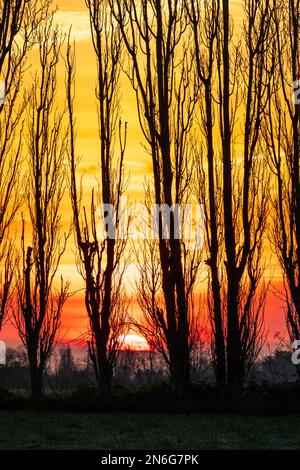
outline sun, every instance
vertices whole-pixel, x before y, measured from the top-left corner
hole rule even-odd
[[[149,345],[146,340],[142,337],[138,335],[134,334],[128,334],[126,335],[120,339],[122,344],[122,345],[121,349],[125,350],[128,349],[138,351],[148,351],[150,350]]]

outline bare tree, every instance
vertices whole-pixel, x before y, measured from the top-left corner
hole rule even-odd
[[[209,295],[209,306],[213,337],[213,348],[217,381],[219,385],[227,384],[233,388],[239,388],[260,350],[263,338],[263,311],[266,289],[259,287],[264,267],[262,256],[262,244],[267,215],[268,179],[265,162],[259,155],[259,141],[264,108],[268,98],[268,82],[269,74],[267,49],[271,20],[271,1],[245,0],[244,5],[244,18],[243,33],[237,44],[233,44],[233,24],[231,20],[228,0],[204,2],[201,10],[201,1],[186,1],[186,7],[194,41],[194,51],[197,76],[202,95],[199,111],[203,139],[197,148],[198,160],[198,192],[202,201],[207,199],[205,214],[208,258],[206,262],[210,272]],[[240,160],[236,155],[239,150],[243,156]],[[220,144],[215,132],[220,132]],[[221,156],[218,150],[221,146]]]
[[[272,53],[276,68],[269,86],[270,92],[270,100],[266,110],[264,131],[265,137],[265,146],[269,159],[270,167],[274,176],[275,187],[272,195],[273,209],[273,218],[271,238],[283,272],[286,297],[286,320],[291,342],[300,337],[300,178],[299,152],[300,134],[300,104],[299,100],[300,48],[300,1],[292,0],[285,2],[275,0],[275,8],[274,23],[275,29]]]
[[[36,31],[38,24],[46,18],[49,12],[50,0],[44,1],[42,5],[36,0],[30,2],[26,0],[15,0],[7,1],[1,0],[0,5],[0,78],[1,82],[0,117],[0,261],[3,265],[0,282],[0,330],[7,308],[7,302],[14,272],[13,249],[13,244],[9,239],[9,228],[21,203],[21,196],[20,185],[21,179],[20,170],[22,153],[21,136],[23,131],[24,111],[25,102],[21,101],[22,83],[26,66],[26,56],[36,42]]]
[[[27,133],[28,171],[25,191],[32,233],[31,244],[27,246],[27,230],[23,221],[22,247],[23,272],[20,272],[17,286],[18,296],[18,304],[14,317],[21,339],[27,351],[30,368],[32,393],[36,398],[43,393],[43,374],[56,343],[62,310],[68,295],[68,283],[64,283],[62,277],[59,288],[55,288],[55,279],[61,258],[65,250],[68,234],[62,234],[61,204],[64,193],[65,175],[65,164],[67,145],[67,135],[63,128],[63,117],[66,110],[59,110],[55,105],[57,86],[57,68],[63,39],[57,28],[53,26],[53,16],[46,23],[38,27],[37,33],[40,71],[36,73],[33,85],[25,97],[28,103],[27,116]]]
[[[70,129],[70,182],[75,234],[78,253],[78,266],[85,283],[85,304],[90,324],[91,338],[88,344],[90,356],[92,360],[100,394],[110,388],[114,368],[122,334],[124,330],[128,304],[125,293],[122,293],[123,276],[127,263],[125,253],[127,228],[120,225],[121,207],[121,199],[127,184],[124,172],[124,159],[128,125],[122,126],[119,102],[119,83],[122,49],[120,29],[113,19],[108,7],[103,1],[86,1],[89,10],[93,43],[97,61],[97,83],[96,96],[98,105],[100,153],[100,170],[98,191],[93,190],[92,194],[89,214],[85,207],[81,207],[81,192],[78,188],[76,171],[77,163],[75,152],[75,124],[73,106],[74,54],[69,45],[67,60],[67,86]],[[100,224],[104,229],[103,240],[99,231]],[[118,144],[119,152],[114,149]],[[99,214],[101,207],[103,214]]]
[[[163,358],[171,374],[172,367],[170,360],[168,341],[168,332],[166,312],[163,290],[162,272],[160,263],[159,240],[154,240],[150,237],[146,237],[133,248],[138,265],[139,271],[138,277],[136,281],[136,292],[139,305],[143,313],[143,319],[131,318],[131,323],[136,330],[146,339],[151,352],[157,351]],[[187,313],[188,317],[189,329],[188,343],[190,355],[195,350],[201,345],[203,329],[201,324],[202,316],[202,311],[201,307],[195,300],[195,286],[197,286],[202,251],[199,249],[188,250],[182,242],[184,279],[186,287],[186,294],[188,309]],[[141,221],[144,226],[142,230],[145,229],[145,225],[149,224],[149,229],[148,234],[151,234],[151,205],[152,195],[148,193],[148,202],[149,218]],[[183,218],[182,223],[187,223]]]
[[[201,147],[197,147],[198,156],[197,161],[197,183],[196,191],[200,196],[200,202],[209,200],[205,207],[206,235],[208,257],[206,263],[209,267],[210,274],[208,296],[213,339],[213,348],[217,381],[219,385],[226,384],[226,357],[225,334],[223,326],[223,320],[224,316],[221,290],[222,280],[220,276],[222,272],[219,267],[222,262],[222,236],[220,210],[221,206],[220,185],[219,176],[216,170],[216,159],[213,132],[215,124],[214,95],[214,85],[216,78],[217,43],[220,8],[219,1],[203,2],[197,1],[186,2],[187,14],[193,35],[196,72],[196,76],[199,82],[201,95],[199,102],[201,115],[201,126],[205,141]],[[207,164],[207,172],[203,171]]]
[[[186,24],[183,2],[176,0],[167,2],[157,1],[119,1],[110,3],[114,15],[120,26],[124,42],[130,58],[129,77],[136,94],[140,124],[152,159],[153,171],[153,190],[152,201],[158,209],[159,240],[157,246],[159,265],[161,290],[153,302],[154,288],[146,279],[141,285],[141,302],[152,333],[163,341],[169,364],[171,380],[174,387],[181,394],[188,388],[190,381],[190,323],[190,296],[199,264],[197,254],[193,253],[190,258],[185,258],[184,242],[178,235],[180,228],[178,221],[178,208],[185,203],[190,194],[187,188],[190,177],[189,150],[188,142],[192,128],[192,116],[195,105],[196,95],[190,76],[192,67],[184,39]],[[164,230],[166,224],[169,228],[167,237]],[[184,263],[189,264],[189,275]]]

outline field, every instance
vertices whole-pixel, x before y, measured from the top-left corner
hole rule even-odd
[[[235,415],[201,415],[197,414],[185,415],[129,414],[72,413],[60,412],[22,411],[11,412],[0,411],[0,450],[23,449],[29,450],[94,449],[98,450],[163,449],[173,450],[234,449],[300,449],[300,416],[278,417],[259,417]]]

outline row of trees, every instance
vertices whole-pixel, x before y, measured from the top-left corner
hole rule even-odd
[[[191,350],[199,339],[200,330],[195,293],[205,263],[208,276],[207,304],[211,328],[212,348],[217,384],[239,391],[264,342],[263,317],[267,286],[263,281],[266,258],[263,253],[265,235],[272,240],[283,272],[288,329],[291,339],[298,339],[300,332],[300,248],[299,103],[296,98],[299,74],[300,0],[244,0],[242,22],[233,21],[230,0],[86,0],[97,67],[96,97],[99,121],[99,186],[92,191],[89,208],[83,204],[76,149],[75,80],[75,46],[68,39],[66,54],[63,49],[64,37],[56,26],[51,1],[33,2],[15,0],[0,3],[0,75],[5,78],[7,99],[0,109],[0,243],[3,268],[1,280],[0,319],[10,310],[28,354],[33,395],[42,394],[42,376],[57,339],[63,307],[68,297],[69,285],[62,280],[59,288],[55,287],[55,279],[70,233],[63,233],[61,216],[64,188],[68,185],[73,215],[72,227],[77,249],[77,264],[84,282],[86,311],[90,322],[89,350],[100,392],[109,389],[121,337],[128,324],[128,305],[122,279],[128,263],[125,236],[120,237],[120,203],[128,182],[124,167],[128,124],[122,122],[120,86],[120,76],[125,71],[135,93],[140,126],[152,165],[153,177],[145,189],[145,205],[171,209],[169,237],[164,237],[165,209],[159,210],[159,240],[147,240],[135,251],[140,274],[136,289],[144,319],[130,321],[146,338],[152,348],[161,352],[168,366],[173,388],[182,395],[190,385]],[[201,249],[187,249],[187,239],[178,237],[178,207],[196,199],[204,206],[205,246]],[[32,232],[31,240],[24,220],[21,229],[22,254],[14,258],[9,228],[21,206]],[[25,71],[27,54],[34,46],[38,53],[40,69],[22,100],[21,84]],[[66,103],[57,103],[57,67],[63,54],[66,68]],[[99,238],[98,227],[98,206],[103,206],[104,239]],[[25,157],[27,169],[25,185],[20,167]]]

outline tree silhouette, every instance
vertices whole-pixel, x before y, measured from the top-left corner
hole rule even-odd
[[[159,240],[157,245],[160,275],[161,290],[163,294],[163,303],[158,298],[153,302],[153,286],[145,284],[141,286],[142,302],[148,323],[153,333],[154,329],[166,345],[172,385],[180,394],[188,388],[190,381],[190,310],[191,292],[194,282],[187,281],[187,274],[184,242],[179,235],[181,229],[178,219],[178,206],[185,204],[188,192],[187,188],[191,170],[188,141],[191,134],[193,110],[195,106],[196,94],[190,79],[191,67],[188,51],[184,38],[186,24],[183,2],[174,0],[168,2],[154,1],[148,2],[143,0],[139,2],[123,1],[110,2],[114,15],[120,26],[131,64],[128,74],[136,94],[140,124],[152,159],[154,193],[151,201],[157,206]],[[194,252],[190,259],[190,274],[196,274],[199,264],[197,256]],[[165,231],[166,225],[169,229],[166,237]],[[147,302],[144,295],[148,289]]]
[[[197,148],[198,162],[198,191],[201,200],[207,200],[205,211],[208,258],[207,263],[210,272],[209,293],[209,304],[213,338],[213,348],[217,381],[220,386],[226,384],[233,389],[239,388],[260,350],[263,338],[263,311],[266,289],[259,287],[264,265],[262,258],[262,240],[267,218],[268,180],[265,162],[259,156],[259,141],[264,108],[267,102],[268,90],[267,83],[269,76],[267,48],[271,21],[271,2],[244,1],[244,21],[242,37],[237,44],[233,44],[233,30],[228,0],[205,2],[202,12],[200,1],[186,1],[189,22],[193,34],[196,72],[202,94],[199,111],[204,139]],[[242,156],[240,164],[237,154],[240,150]],[[220,143],[216,135],[216,129],[220,135]]]
[[[0,330],[7,308],[7,303],[15,269],[15,262],[13,258],[13,243],[10,239],[9,229],[21,204],[21,178],[22,148],[21,139],[23,128],[25,102],[21,101],[22,83],[26,66],[26,55],[32,48],[36,40],[36,31],[39,24],[49,14],[50,0],[44,1],[42,5],[36,0],[31,1],[25,0],[0,1],[0,78],[1,82],[0,117],[0,261],[3,265],[0,278]]]
[[[124,161],[127,133],[127,125],[123,126],[121,121],[118,88],[121,62],[122,44],[119,26],[113,21],[109,8],[100,1],[86,1],[89,10],[93,43],[97,61],[97,84],[96,95],[98,106],[100,153],[100,162],[99,187],[96,193],[93,189],[89,215],[85,207],[81,207],[81,197],[77,182],[76,170],[77,162],[75,152],[75,124],[73,107],[74,55],[69,45],[67,58],[68,72],[68,103],[70,126],[70,183],[76,241],[79,258],[78,266],[85,283],[85,304],[90,323],[91,339],[88,343],[90,356],[94,366],[99,392],[103,393],[110,388],[113,372],[122,335],[124,331],[127,306],[126,294],[122,292],[123,286],[122,279],[127,262],[124,254],[126,245],[126,235],[127,227],[120,226],[121,206],[121,199],[127,184],[124,174]],[[98,223],[104,226],[104,240],[97,229]],[[115,149],[115,144],[119,144],[119,154]],[[103,214],[98,214],[103,207]],[[125,228],[125,233],[121,233]]]
[[[273,217],[271,237],[283,273],[286,302],[286,322],[291,340],[299,339],[300,331],[300,183],[299,176],[300,172],[299,161],[300,122],[299,83],[300,63],[299,59],[300,49],[299,41],[300,37],[300,2],[296,0],[291,0],[284,2],[275,0],[275,4],[273,46],[271,50],[276,67],[269,85],[269,92],[270,100],[266,109],[264,126],[265,148],[269,158],[270,168],[274,176],[275,187],[272,193]]]
[[[147,340],[150,350],[154,352],[158,351],[163,358],[168,367],[170,373],[172,371],[169,352],[169,337],[168,333],[166,311],[162,286],[162,274],[160,266],[160,259],[158,246],[159,242],[151,239],[146,239],[139,243],[134,250],[139,269],[139,276],[136,282],[136,290],[138,302],[143,314],[142,319],[131,318],[131,323],[138,332]],[[186,288],[186,293],[188,308],[189,335],[188,340],[190,356],[192,357],[201,344],[203,329],[203,324],[201,314],[201,308],[195,304],[195,288],[197,284],[200,265],[201,263],[201,250],[193,250],[192,252],[185,250],[183,255],[184,263],[184,277]]]
[[[62,277],[60,287],[55,288],[54,279],[59,267],[60,260],[65,250],[68,235],[62,235],[61,204],[64,193],[65,171],[65,162],[67,146],[67,135],[63,128],[63,119],[64,111],[60,111],[55,105],[57,86],[57,68],[63,39],[57,28],[53,26],[53,15],[47,21],[38,27],[37,33],[40,71],[36,73],[33,84],[26,97],[28,103],[27,118],[27,132],[28,171],[25,191],[32,233],[31,244],[27,246],[25,228],[25,222],[23,222],[22,244],[22,261],[23,272],[20,272],[17,286],[18,306],[14,313],[14,318],[21,339],[27,351],[30,368],[32,393],[36,397],[41,396],[43,389],[43,374],[55,345],[60,326],[61,313],[68,294],[68,283],[64,283]]]
[[[221,262],[222,244],[222,232],[220,212],[221,206],[220,184],[218,172],[216,170],[216,159],[213,133],[215,121],[214,98],[213,94],[216,77],[215,63],[220,11],[219,1],[205,2],[201,11],[201,1],[192,1],[185,4],[190,25],[193,33],[196,74],[200,84],[201,96],[199,103],[201,107],[202,125],[205,138],[205,143],[201,149],[197,167],[197,178],[199,185],[195,185],[202,201],[206,201],[208,192],[208,202],[205,206],[206,234],[209,256],[207,263],[210,269],[209,289],[210,315],[213,338],[213,348],[215,360],[215,369],[218,385],[226,384],[226,357],[225,334],[223,326],[223,311],[221,287],[222,283],[221,272],[219,266]],[[202,172],[207,160],[207,175]],[[203,154],[206,150],[206,161]]]

